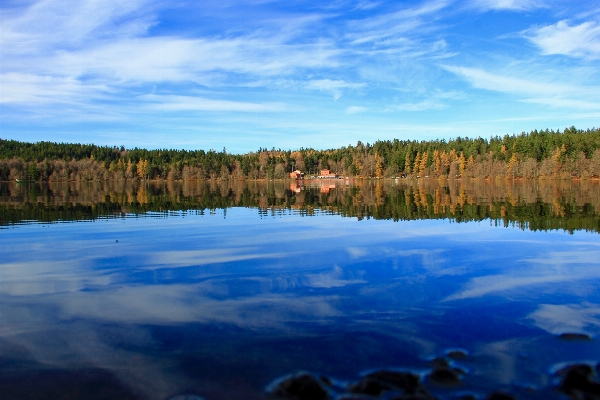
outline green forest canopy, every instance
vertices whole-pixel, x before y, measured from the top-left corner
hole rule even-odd
[[[219,151],[127,148],[79,144],[44,142],[31,143],[0,139],[0,179],[94,180],[151,179],[159,178],[176,179],[285,178],[292,169],[299,169],[309,174],[318,174],[319,169],[328,169],[342,176],[386,177],[401,176],[491,177],[498,176],[533,178],[543,176],[568,177],[596,177],[600,175],[600,131],[595,128],[582,130],[572,127],[562,130],[536,130],[526,133],[491,137],[490,139],[461,137],[448,141],[442,140],[423,141],[394,139],[376,142],[372,144],[360,142],[337,149],[317,150],[310,148],[291,150],[260,149],[246,154],[228,154],[225,149]]]

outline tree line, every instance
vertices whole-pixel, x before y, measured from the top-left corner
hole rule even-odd
[[[572,127],[562,130],[535,130],[527,133],[481,138],[464,138],[424,141],[396,139],[344,146],[338,149],[318,150],[307,148],[296,150],[259,149],[245,154],[229,154],[225,148],[221,151],[159,149],[151,150],[146,149],[46,142],[29,143],[13,140],[0,140],[0,180],[99,181],[156,180],[206,180],[285,179],[291,171],[297,169],[305,172],[305,176],[317,175],[321,169],[327,169],[343,177],[384,178],[396,177],[473,178],[556,178],[563,179],[600,177],[600,130],[596,128],[582,130]]]

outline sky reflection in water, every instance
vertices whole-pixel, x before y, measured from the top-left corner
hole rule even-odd
[[[600,329],[600,242],[596,233],[535,232],[489,226],[488,222],[461,224],[440,220],[392,222],[325,216],[304,217],[294,214],[260,217],[256,209],[234,208],[208,215],[183,214],[166,218],[129,218],[49,225],[23,225],[0,231],[3,252],[0,267],[0,367],[5,377],[3,383],[42,370],[78,371],[92,368],[106,370],[115,380],[143,398],[164,399],[180,393],[197,393],[208,399],[242,396],[259,399],[269,381],[300,368],[348,380],[367,370],[387,367],[423,370],[427,360],[455,347],[468,350],[472,357],[460,365],[471,373],[465,379],[469,388],[475,390],[548,385],[548,369],[561,362],[600,360],[598,342],[563,342],[556,335],[565,332],[584,332],[596,337]]]

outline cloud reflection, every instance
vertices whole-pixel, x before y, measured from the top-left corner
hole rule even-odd
[[[541,304],[538,309],[527,317],[533,320],[535,325],[553,334],[559,334],[567,332],[597,332],[600,327],[600,305],[587,303],[581,304]]]
[[[564,283],[578,281],[583,281],[600,278],[600,270],[597,265],[600,258],[600,251],[583,251],[552,252],[544,254],[540,257],[521,260],[524,268],[506,268],[504,274],[489,275],[472,278],[466,285],[464,289],[448,297],[444,301],[474,298],[510,291],[535,285]],[[515,265],[519,264],[518,260]]]
[[[153,253],[148,257],[152,260],[148,265],[144,266],[145,269],[151,269],[169,267],[183,267],[225,263],[237,261],[244,261],[256,259],[279,258],[290,257],[291,253],[268,253],[262,252],[257,248],[239,248],[235,249],[218,249],[200,250],[178,251],[165,251]]]

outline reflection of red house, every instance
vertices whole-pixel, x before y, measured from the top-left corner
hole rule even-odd
[[[304,175],[300,170],[296,170],[292,172],[289,175],[291,179],[303,179]]]
[[[296,193],[300,193],[302,190],[302,184],[300,184],[293,182],[294,183],[290,183],[290,190]]]
[[[321,171],[320,169],[320,174],[318,177],[318,178],[325,179],[336,179],[337,177],[338,176],[334,173],[333,173],[328,169],[322,169]]]
[[[331,191],[330,190],[334,189],[336,188],[335,184],[322,184],[320,187],[320,193],[327,194]]]

